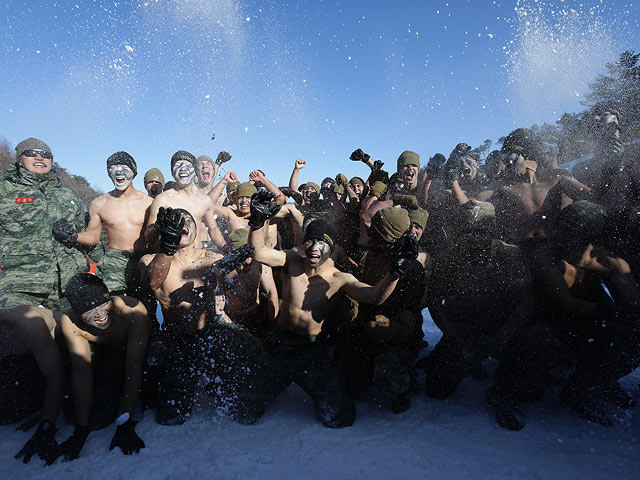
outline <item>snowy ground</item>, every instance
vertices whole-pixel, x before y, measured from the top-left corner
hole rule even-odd
[[[488,415],[482,395],[491,382],[466,379],[453,398],[443,401],[430,400],[422,393],[415,397],[412,408],[396,416],[385,407],[384,400],[373,393],[357,403],[357,419],[352,427],[339,430],[326,429],[315,417],[312,403],[297,386],[291,386],[280,395],[257,424],[250,426],[239,425],[203,408],[181,427],[165,427],[155,424],[152,412],[147,412],[136,429],[147,445],[138,456],[126,457],[117,450],[107,451],[114,426],[91,434],[78,460],[46,467],[38,458],[25,465],[12,458],[32,433],[15,432],[15,426],[0,427],[0,478],[15,480],[39,478],[135,479],[196,478],[242,479],[246,478],[275,479],[381,479],[446,478],[637,479],[640,472],[640,411],[615,409],[609,411],[615,418],[615,427],[607,428],[580,420],[554,400],[558,389],[550,389],[541,402],[524,405],[527,425],[521,432],[510,432],[498,426]],[[640,368],[620,382],[640,404],[640,373]],[[436,344],[441,333],[428,319],[424,328],[430,345]],[[61,440],[71,432],[71,426],[63,425],[56,436]]]

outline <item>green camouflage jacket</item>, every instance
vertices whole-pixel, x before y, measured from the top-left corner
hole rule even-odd
[[[64,288],[69,278],[80,268],[87,268],[84,253],[72,248],[67,248],[52,238],[52,225],[56,220],[66,219],[72,222],[78,231],[84,231],[86,224],[86,207],[81,199],[71,190],[62,186],[56,174],[56,166],[47,174],[35,174],[14,164],[6,168],[4,177],[0,181],[0,293],[16,291],[43,294],[48,294],[58,290],[57,286]]]

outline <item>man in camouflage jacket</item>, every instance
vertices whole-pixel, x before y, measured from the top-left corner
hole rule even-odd
[[[22,305],[41,305],[50,309],[65,310],[70,307],[64,295],[64,287],[71,276],[80,269],[85,270],[87,265],[85,255],[75,248],[75,243],[61,243],[53,238],[52,229],[54,222],[64,219],[73,223],[78,231],[83,231],[86,225],[86,207],[80,198],[71,190],[62,186],[56,172],[50,148],[44,142],[31,137],[16,145],[16,163],[7,167],[4,176],[0,181],[0,308]]]

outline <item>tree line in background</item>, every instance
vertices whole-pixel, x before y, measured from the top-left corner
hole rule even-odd
[[[616,62],[607,63],[606,68],[607,72],[596,77],[593,83],[589,85],[590,90],[585,96],[586,100],[582,104],[587,108],[581,112],[572,114],[564,113],[554,124],[544,123],[540,126],[534,123],[530,128],[540,135],[542,141],[557,144],[560,150],[560,162],[564,163],[593,152],[593,136],[590,131],[591,121],[594,111],[604,108],[613,109],[620,113],[623,142],[640,137],[640,54],[633,51],[626,51],[621,54]],[[65,168],[58,166],[60,179],[63,185],[74,190],[87,205],[103,192],[95,190],[83,176],[71,174]],[[2,173],[7,166],[15,161],[15,154],[5,139],[0,144],[0,169]],[[490,138],[472,150],[482,162],[491,151],[493,142]],[[499,138],[496,143],[496,147],[502,143],[509,132],[505,132],[505,136]]]
[[[540,126],[534,123],[530,128],[540,136],[542,141],[557,144],[560,150],[559,162],[564,163],[594,152],[593,137],[590,130],[592,117],[595,111],[606,109],[612,109],[618,112],[622,128],[622,142],[640,138],[640,54],[633,51],[626,51],[621,54],[616,62],[606,63],[606,73],[597,76],[589,86],[590,91],[585,95],[585,101],[581,102],[586,108],[581,112],[572,114],[564,113],[554,124],[544,123]],[[492,151],[492,139],[487,139],[482,144],[472,150],[481,161]],[[495,148],[499,148],[509,132],[505,132],[505,136],[498,138]]]

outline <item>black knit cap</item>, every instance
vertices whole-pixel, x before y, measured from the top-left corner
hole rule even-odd
[[[171,169],[173,172],[174,165],[179,161],[186,161],[191,162],[195,169],[196,165],[196,157],[188,151],[180,150],[173,154],[171,161]]]
[[[332,222],[324,218],[320,218],[311,222],[307,227],[305,231],[305,241],[312,239],[320,240],[326,242],[330,247],[332,253],[335,248],[335,240],[337,236],[336,229]]]
[[[110,166],[117,165],[126,165],[134,172],[134,178],[137,174],[137,165],[135,161],[131,155],[124,151],[119,151],[115,153],[108,157],[107,162],[107,170]]]
[[[66,286],[65,294],[73,310],[78,314],[82,314],[94,308],[107,302],[111,299],[108,289],[104,282],[94,274],[84,273],[78,273],[71,277]]]

